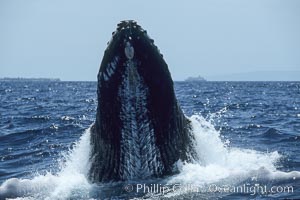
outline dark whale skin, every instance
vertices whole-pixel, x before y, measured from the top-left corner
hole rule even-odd
[[[174,91],[172,78],[167,65],[154,42],[140,26],[134,21],[123,21],[119,23],[116,31],[112,33],[112,38],[105,51],[98,75],[98,83],[97,90],[98,102],[96,120],[91,129],[91,150],[90,155],[91,165],[89,173],[89,178],[91,182],[98,182],[117,181],[155,177],[161,177],[172,174],[177,172],[175,163],[179,160],[190,162],[194,157],[190,122],[184,115],[178,104]],[[126,54],[125,48],[130,51],[134,50],[133,54]],[[126,141],[125,137],[131,138],[130,144]],[[131,112],[127,112],[128,108]],[[129,151],[133,153],[125,152]]]

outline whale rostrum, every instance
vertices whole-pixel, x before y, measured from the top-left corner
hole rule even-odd
[[[184,115],[178,104],[173,87],[173,82],[167,65],[154,42],[142,28],[134,21],[120,21],[105,51],[98,75],[97,97],[98,101],[96,120],[91,129],[91,167],[89,173],[89,177],[92,182],[98,182],[143,179],[151,177],[163,177],[177,172],[176,164],[178,160],[191,162],[195,155],[193,146],[190,121]]]

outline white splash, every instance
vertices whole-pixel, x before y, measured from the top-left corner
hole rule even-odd
[[[199,157],[199,160],[194,163],[183,163],[179,162],[178,165],[180,169],[180,173],[170,178],[169,183],[191,184],[196,185],[201,185],[221,182],[225,180],[234,184],[247,179],[247,178],[264,179],[289,179],[296,177],[300,178],[300,172],[282,172],[277,170],[276,166],[281,157],[277,151],[266,153],[253,150],[238,148],[229,148],[226,143],[221,140],[220,134],[209,121],[207,121],[201,116],[194,116],[189,119],[192,121],[193,133],[194,133],[196,150]]]
[[[65,155],[66,161],[61,163],[61,170],[58,174],[54,174],[48,173],[45,175],[38,175],[31,179],[21,179],[13,178],[6,181],[0,186],[0,200],[3,197],[27,197],[24,199],[43,199],[47,200],[56,199],[68,199],[72,196],[73,197],[83,198],[87,197],[89,189],[93,186],[88,182],[87,175],[89,168],[90,139],[90,129],[87,129],[80,139],[75,145],[74,149],[69,151],[67,155]]]

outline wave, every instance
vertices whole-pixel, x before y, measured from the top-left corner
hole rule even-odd
[[[195,145],[199,159],[193,163],[178,163],[181,169],[181,173],[172,177],[170,180],[171,184],[176,182],[185,183],[206,184],[220,181],[226,179],[226,180],[230,179],[234,182],[237,182],[245,180],[250,177],[257,176],[262,179],[275,178],[294,178],[295,176],[300,177],[300,172],[293,172],[289,173],[277,171],[277,167],[280,163],[282,156],[277,151],[271,152],[266,152],[266,153],[248,149],[230,147],[230,140],[222,141],[220,136],[220,132],[216,130],[212,124],[200,116],[192,116],[191,119],[193,127],[195,139]]]
[[[222,141],[219,130],[218,132],[211,122],[198,115],[190,117],[192,124],[195,139],[194,143],[199,159],[191,163],[185,163],[178,161],[177,164],[181,172],[165,179],[169,185],[177,183],[184,184],[203,185],[213,183],[221,183],[226,182],[234,185],[249,179],[262,180],[292,180],[300,178],[300,172],[296,171],[290,172],[283,172],[276,169],[280,162],[281,156],[277,151],[271,152],[263,152],[247,149],[230,147],[230,140]],[[15,198],[20,197],[24,199],[86,199],[91,198],[92,191],[95,186],[88,181],[88,172],[90,165],[89,160],[90,148],[90,129],[87,129],[73,148],[65,153],[59,162],[58,173],[53,173],[49,170],[45,175],[35,174],[32,179],[20,179],[14,178],[6,180],[0,187],[0,199],[6,197]]]
[[[281,133],[277,129],[273,128],[269,128],[267,131],[262,134],[262,137],[267,138],[279,138],[283,137]]]
[[[12,198],[23,197],[26,199],[25,197],[37,199],[68,199],[71,195],[73,199],[74,198],[86,198],[91,185],[88,181],[87,177],[87,173],[89,169],[89,162],[90,140],[90,129],[87,129],[76,144],[75,144],[73,149],[68,151],[61,159],[59,168],[60,170],[57,174],[53,174],[50,170],[47,174],[43,175],[36,174],[32,179],[19,179],[15,178],[9,179],[3,183],[0,187],[0,199],[8,197]]]

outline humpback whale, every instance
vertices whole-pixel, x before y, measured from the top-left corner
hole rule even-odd
[[[180,160],[188,162],[192,161],[194,156],[190,122],[184,115],[176,99],[171,76],[167,65],[154,42],[148,35],[146,31],[133,20],[119,22],[116,31],[112,33],[112,38],[109,42],[103,57],[98,75],[97,95],[98,103],[95,123],[91,126],[91,152],[90,158],[91,164],[89,175],[91,182],[101,182],[143,179],[151,177],[163,177],[177,172],[176,162]]]

